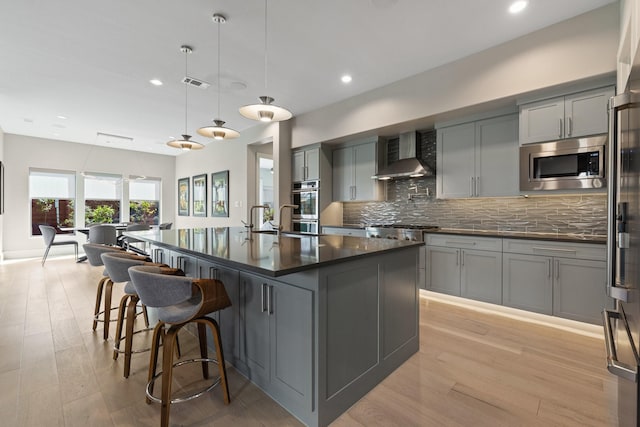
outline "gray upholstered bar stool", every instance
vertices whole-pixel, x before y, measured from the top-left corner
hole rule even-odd
[[[165,427],[169,425],[170,404],[187,400],[197,397],[219,385],[223,388],[224,402],[229,405],[230,399],[219,327],[216,321],[206,315],[231,306],[231,302],[222,282],[214,279],[196,279],[162,274],[163,268],[155,266],[134,266],[129,269],[130,276],[142,303],[150,307],[156,307],[159,320],[154,330],[149,369],[149,382],[147,388],[147,401],[161,402],[161,426]],[[171,399],[172,372],[174,367],[190,362],[201,362],[203,376],[206,380],[209,376],[208,363],[218,363],[219,377],[206,389],[191,396],[180,399]],[[179,330],[190,322],[197,322],[200,347],[200,358],[173,363],[174,348]],[[207,358],[206,329],[207,325],[211,330],[214,340],[217,360]],[[155,379],[162,376],[162,391],[160,399],[153,396],[153,387]],[[163,345],[162,373],[156,374],[159,346],[161,337]]]
[[[112,290],[113,282],[109,281],[108,273],[105,270],[101,279],[98,284],[96,295],[93,324],[93,330],[96,330],[98,322],[104,322],[103,338],[108,340],[110,320],[112,321],[110,314],[112,310],[116,308],[111,306],[112,296]],[[83,249],[91,266],[102,266],[104,265],[101,257],[102,253],[126,253],[123,248],[101,244],[93,243],[88,243],[83,245]],[[104,294],[104,309],[101,311],[101,305]]]
[[[134,331],[134,326],[135,320],[138,314],[137,309],[137,305],[139,298],[132,283],[128,271],[129,267],[148,264],[157,265],[150,263],[148,258],[127,253],[123,253],[105,252],[101,256],[106,271],[112,283],[124,283],[124,294],[119,303],[116,331],[116,335],[114,339],[114,348],[113,357],[115,361],[118,357],[119,353],[123,352],[125,357],[124,372],[124,377],[127,379],[130,373],[131,357],[133,353],[138,353],[149,351],[149,348],[133,350],[133,337],[135,333],[142,332],[148,330],[149,322],[146,307],[142,306],[142,313],[144,317],[145,328]],[[125,346],[124,350],[120,350],[120,343],[124,338]],[[122,335],[123,326],[125,326],[125,336]]]

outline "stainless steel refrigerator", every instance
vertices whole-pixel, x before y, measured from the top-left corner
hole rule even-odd
[[[609,107],[608,194],[608,293],[615,301],[615,309],[603,311],[608,370],[617,377],[617,412],[620,426],[640,426],[640,420],[638,416],[639,389],[638,376],[639,360],[640,300],[639,296],[640,280],[640,70],[634,70],[627,91],[610,99]]]

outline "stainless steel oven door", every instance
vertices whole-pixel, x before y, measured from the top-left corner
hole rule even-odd
[[[319,233],[319,226],[318,221],[312,220],[307,220],[293,219],[292,222],[292,227],[294,232],[317,234]]]
[[[293,210],[293,218],[298,219],[310,219],[317,220],[319,216],[319,211],[318,190],[293,190],[292,196],[293,204],[299,206]]]

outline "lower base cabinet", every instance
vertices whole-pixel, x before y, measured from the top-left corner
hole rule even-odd
[[[312,291],[247,273],[240,272],[240,309],[239,318],[242,341],[240,358],[246,368],[248,377],[286,407],[299,409],[301,413],[311,413],[313,368],[312,362],[313,328],[313,295]]]
[[[427,240],[426,254],[427,258],[427,289],[434,291],[496,304],[500,304],[502,300],[502,264],[501,239],[489,238],[476,238],[469,236],[428,235]],[[469,249],[476,247],[483,249]]]
[[[601,324],[601,311],[612,304],[606,294],[605,245],[586,243],[571,243],[522,239],[476,238],[472,236],[448,235],[441,234],[427,234],[426,241],[427,289],[433,291],[540,313],[590,323]]]

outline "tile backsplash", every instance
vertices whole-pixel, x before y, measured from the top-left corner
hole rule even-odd
[[[572,194],[518,197],[452,199],[442,200],[435,198],[435,177],[411,180],[388,182],[386,202],[352,202],[343,204],[343,224],[383,224],[400,223],[418,225],[436,225],[442,228],[477,230],[506,231],[564,234],[597,235],[606,235],[607,205],[606,194]],[[417,189],[408,189],[417,185]],[[430,195],[426,196],[427,188]]]

